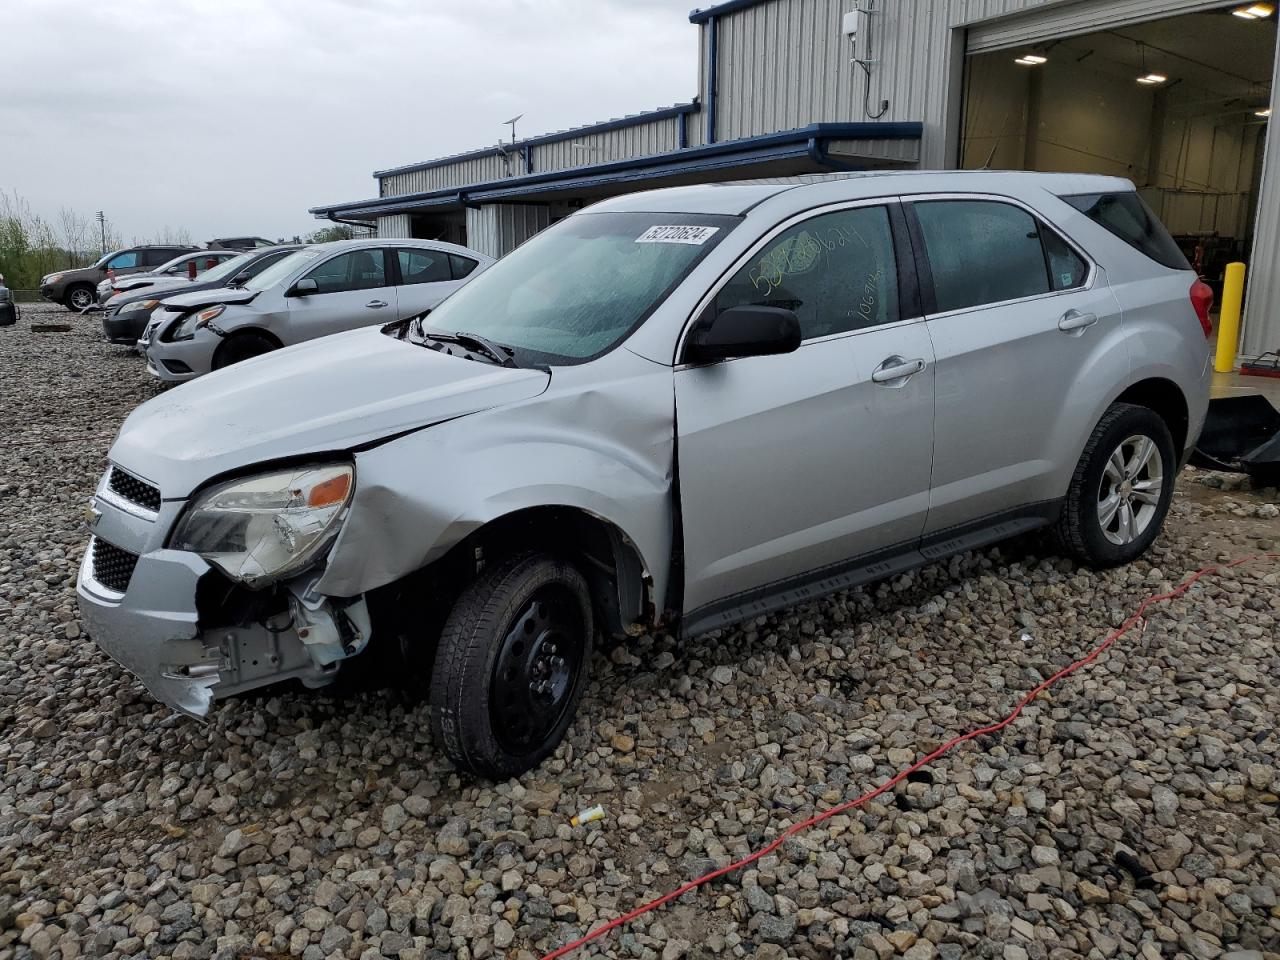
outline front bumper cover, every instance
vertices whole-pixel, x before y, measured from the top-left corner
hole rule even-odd
[[[108,589],[93,579],[91,556],[87,550],[76,584],[81,616],[92,639],[116,661],[140,679],[155,698],[190,716],[201,717],[207,714],[218,678],[219,648],[209,649],[200,638],[196,609],[196,590],[199,579],[211,569],[200,556],[182,551],[160,550],[140,556],[128,590],[123,596]]]
[[[194,379],[211,371],[213,355],[222,337],[206,326],[197,331],[193,337],[183,340],[160,340],[160,328],[154,329],[151,340],[145,345],[149,373],[158,378],[170,382],[179,382]]]
[[[143,333],[151,317],[151,311],[141,310],[121,311],[117,309],[105,314],[102,321],[106,339],[112,343],[134,344]]]

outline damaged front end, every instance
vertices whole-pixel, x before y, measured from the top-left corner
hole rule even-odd
[[[364,598],[332,599],[315,592],[323,560],[345,516],[353,481],[353,466],[345,463],[292,468],[221,483],[184,502],[162,501],[158,487],[113,465],[100,483],[91,511],[92,538],[81,566],[77,585],[82,617],[93,640],[141,680],[153,696],[188,716],[206,716],[212,700],[290,679],[315,688],[331,682],[341,661],[361,653],[369,642],[371,624]]]

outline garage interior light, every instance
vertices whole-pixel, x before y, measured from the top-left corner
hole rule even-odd
[[[1136,79],[1138,83],[1146,85],[1158,85],[1167,82],[1168,78],[1166,75],[1155,73],[1149,73]]]
[[[1232,10],[1232,14],[1237,17],[1248,20],[1260,20],[1268,18],[1275,13],[1275,5],[1270,3],[1255,3]]]
[[[1047,62],[1048,58],[1044,56],[1036,54],[1025,54],[1015,60],[1015,63],[1026,66],[1038,66]]]

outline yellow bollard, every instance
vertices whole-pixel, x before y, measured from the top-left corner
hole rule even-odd
[[[1237,353],[1242,307],[1246,265],[1241,262],[1232,262],[1226,267],[1216,349],[1215,370],[1220,373],[1228,373],[1234,370]]]

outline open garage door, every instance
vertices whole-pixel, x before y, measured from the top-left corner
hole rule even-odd
[[[1130,26],[1153,19],[1223,7],[1221,0],[1100,0],[1086,0],[1086,2],[1063,3],[1057,9],[1038,6],[1019,14],[971,26],[968,31],[967,50],[971,53],[988,52],[1085,33],[1096,32],[1102,27],[1111,28]]]
[[[992,52],[972,53],[967,58],[962,166],[1108,174],[1130,178],[1175,236],[1186,255],[1219,293],[1225,264],[1238,259],[1250,262],[1272,98],[1272,79],[1277,39],[1275,5],[1259,5],[1258,17],[1233,16],[1233,6],[1065,36],[1042,34],[1043,39]],[[1166,8],[1175,4],[1135,2],[1107,7]],[[1089,4],[1068,4],[1058,18]]]

